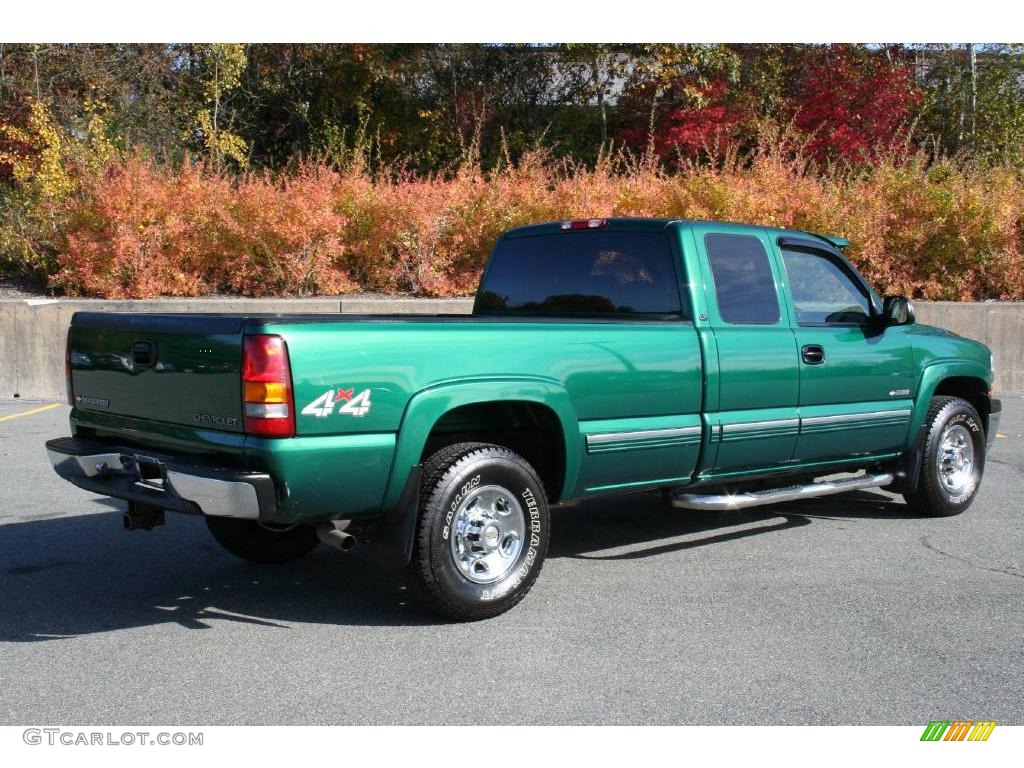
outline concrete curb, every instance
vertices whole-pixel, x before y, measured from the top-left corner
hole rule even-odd
[[[167,299],[150,301],[79,299],[0,299],[0,398],[64,399],[64,351],[66,330],[75,311],[232,313],[417,314],[468,314],[472,308],[473,299],[375,298],[340,298],[306,299]],[[998,390],[1006,393],[1024,391],[1024,302],[957,303],[953,302],[916,302],[920,322],[939,326],[988,344],[995,354]]]
[[[348,314],[468,314],[472,311],[473,299],[389,298],[390,299],[356,298],[347,299],[343,298],[340,302],[340,312]]]

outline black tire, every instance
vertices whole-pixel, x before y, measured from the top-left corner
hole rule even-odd
[[[266,564],[286,562],[300,558],[312,550],[319,543],[314,526],[304,525],[276,528],[252,520],[207,516],[206,521],[209,529],[214,538],[222,547],[235,556],[252,562]]]
[[[439,616],[462,621],[490,618],[509,610],[524,597],[538,577],[547,552],[549,537],[549,510],[543,483],[528,461],[507,448],[483,443],[459,443],[439,450],[425,462],[418,521],[412,557],[408,570],[410,586],[425,607]]]
[[[967,401],[956,397],[940,396],[932,399],[924,423],[918,445],[921,455],[920,473],[916,489],[904,497],[909,506],[918,514],[934,517],[954,516],[963,512],[971,505],[979,488],[984,468],[986,442],[982,420],[973,406]],[[958,437],[965,447],[951,452],[943,450],[943,440],[950,446],[949,437]],[[970,454],[970,468],[953,469],[966,453]],[[951,471],[946,480],[943,465]],[[955,479],[952,487],[949,478]]]

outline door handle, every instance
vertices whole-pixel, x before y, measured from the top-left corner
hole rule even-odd
[[[802,346],[801,353],[803,362],[809,365],[819,365],[825,362],[825,353],[824,348],[820,345],[812,344]]]

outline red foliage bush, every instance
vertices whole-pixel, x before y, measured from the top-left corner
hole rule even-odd
[[[654,116],[654,124],[646,129],[626,129],[622,131],[622,139],[628,144],[642,151],[646,149],[648,140],[655,154],[663,160],[674,161],[677,157],[690,158],[698,156],[705,149],[731,144],[738,136],[738,129],[748,117],[741,108],[725,103],[728,87],[724,80],[718,79],[699,89],[698,103],[687,106],[665,105],[658,108]]]
[[[850,46],[827,46],[818,55],[818,61],[808,68],[798,87],[798,97],[795,126],[810,136],[808,152],[820,161],[836,158],[859,162],[874,162],[900,149],[907,141],[907,133],[914,114],[922,99],[920,92],[915,88],[910,68],[881,60],[856,59]]]

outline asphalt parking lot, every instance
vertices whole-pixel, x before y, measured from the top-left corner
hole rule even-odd
[[[255,566],[235,559],[217,547],[199,519],[174,514],[155,532],[122,531],[120,504],[74,488],[52,474],[42,441],[68,433],[66,405],[10,419],[41,404],[0,402],[0,724],[898,724],[922,726],[932,719],[995,719],[1001,724],[1024,724],[1024,525],[1024,399],[1006,399],[1002,428],[977,503],[960,518],[917,519],[894,497],[875,491],[734,513],[664,512],[657,494],[632,495],[554,511],[552,549],[539,581],[522,605],[495,620],[465,625],[438,623],[409,604],[399,574],[371,567],[359,549],[348,555],[321,547],[303,561],[285,566]]]

